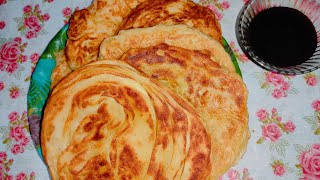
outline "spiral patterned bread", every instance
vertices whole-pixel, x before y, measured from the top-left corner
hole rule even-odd
[[[235,69],[231,60],[228,53],[226,52],[221,44],[208,35],[196,29],[188,27],[187,25],[158,25],[153,27],[143,28],[139,28],[127,30],[120,31],[118,35],[113,37],[107,38],[103,41],[100,47],[99,58],[102,59],[118,59],[126,52],[131,49],[138,48],[144,48],[157,45],[163,43],[170,45],[192,50],[206,50],[210,52],[211,58],[221,66],[231,72],[235,72]]]
[[[44,158],[49,167],[51,175],[54,180],[59,179],[186,179],[207,179],[211,169],[210,153],[211,149],[211,140],[196,110],[186,101],[163,86],[151,81],[126,63],[119,61],[98,61],[87,65],[73,72],[61,81],[53,90],[46,106],[42,125],[41,140],[42,150]]]
[[[65,54],[63,49],[56,53],[55,52],[56,60],[56,66],[53,70],[51,76],[51,81],[52,81],[50,89],[54,88],[62,79],[72,72],[72,71],[69,67],[67,63]]]
[[[68,64],[72,70],[77,69],[90,62],[97,59],[100,45],[104,38],[109,37],[115,35],[116,32],[123,19],[129,14],[131,10],[144,0],[94,0],[92,4],[88,8],[76,11],[75,11],[70,20],[70,26],[68,32],[68,38],[65,51],[67,59]]]
[[[141,28],[150,27],[161,24],[167,25],[184,24],[197,29],[204,33],[209,35],[222,44],[222,40],[221,29],[220,24],[211,10],[192,1],[188,0],[150,0],[146,0],[138,5],[123,21],[120,26],[118,30],[125,30],[135,28]]]
[[[159,83],[161,83],[176,93],[180,95],[192,104],[200,115],[211,138],[211,157],[212,163],[211,178],[216,179],[222,175],[230,168],[238,162],[246,150],[249,137],[247,101],[247,90],[242,80],[237,74],[228,72],[221,68],[218,64],[211,60],[207,51],[201,51],[189,50],[164,44],[160,44],[152,47],[137,49],[133,49],[127,52],[121,59]]]

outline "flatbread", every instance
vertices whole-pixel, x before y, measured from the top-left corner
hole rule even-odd
[[[247,98],[247,90],[242,80],[237,74],[228,72],[220,67],[218,64],[211,60],[207,51],[188,50],[183,48],[160,44],[161,45],[138,49],[132,49],[122,56],[121,60],[129,64],[141,72],[172,90],[176,93],[184,98],[192,104],[200,115],[211,138],[211,159],[212,163],[211,178],[217,179],[240,160],[246,150],[249,137],[248,121]]]
[[[120,26],[118,30],[124,30],[136,28],[141,28],[150,27],[161,24],[168,25],[184,24],[190,27],[194,27],[204,33],[209,35],[222,44],[222,37],[220,24],[213,13],[206,7],[200,5],[192,1],[188,0],[167,0],[163,1],[153,0],[146,0],[138,5],[123,21]]]
[[[115,35],[118,28],[124,17],[128,15],[132,9],[136,7],[142,0],[94,0],[92,4],[88,8],[76,11],[75,11],[70,20],[70,25],[67,34],[68,34],[68,38],[65,50],[67,61],[71,69],[73,70],[77,69],[90,62],[97,59],[100,45],[104,38],[106,38]]]
[[[69,67],[67,63],[65,54],[63,49],[56,53],[55,52],[56,60],[56,66],[53,70],[51,76],[51,85],[50,89],[52,89],[65,77],[73,71],[69,68]]]
[[[120,31],[119,35],[107,38],[103,41],[100,47],[99,58],[102,59],[118,59],[125,53],[131,49],[138,48],[144,48],[157,45],[163,43],[170,45],[184,48],[192,50],[205,50],[209,51],[212,59],[216,62],[222,67],[226,69],[230,72],[235,72],[235,69],[229,55],[221,44],[209,36],[196,29],[191,28],[185,25],[173,25],[169,26],[165,25],[157,25],[157,26],[146,28],[139,28],[127,30]]]
[[[91,63],[73,72],[59,83],[52,92],[44,112],[41,134],[41,145],[44,158],[49,167],[52,179],[175,179],[207,179],[211,169],[210,154],[211,148],[210,137],[206,131],[203,123],[195,109],[187,102],[160,84],[154,83],[130,66],[123,62],[110,60]]]

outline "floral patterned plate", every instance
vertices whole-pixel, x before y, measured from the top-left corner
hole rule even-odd
[[[67,37],[67,32],[69,25],[67,24],[58,32],[50,42],[41,56],[32,75],[28,94],[27,98],[28,112],[28,117],[29,127],[32,139],[35,145],[37,151],[41,158],[43,158],[40,143],[40,133],[41,123],[44,107],[49,94],[50,93],[51,79],[50,79],[52,72],[56,65],[55,57],[55,53],[59,51],[64,48],[66,43]],[[223,45],[226,51],[230,56],[235,68],[237,73],[242,76],[241,72],[239,67],[235,56],[233,52],[225,39],[223,37]]]

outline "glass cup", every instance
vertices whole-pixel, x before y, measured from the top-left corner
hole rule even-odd
[[[244,6],[241,10],[237,18],[236,25],[236,32],[237,40],[242,50],[254,63],[267,70],[281,74],[293,75],[304,74],[315,70],[320,67],[320,3],[315,0],[249,0]],[[273,7],[287,7],[292,8],[298,10],[304,14],[310,19],[314,26],[316,30],[317,34],[317,47],[314,53],[308,60],[301,64],[293,66],[284,67],[280,67],[272,64],[259,57],[255,54],[247,36],[248,36],[249,27],[252,20],[258,13],[264,10]]]

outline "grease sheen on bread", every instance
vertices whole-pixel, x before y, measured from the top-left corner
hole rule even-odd
[[[211,153],[212,163],[211,178],[217,179],[238,162],[246,150],[249,137],[248,119],[247,98],[247,90],[242,80],[238,74],[229,72],[221,68],[220,65],[211,60],[207,51],[190,50],[165,44],[159,44],[159,45],[146,48],[136,49],[132,49],[122,56],[121,60],[129,64],[152,79],[164,85],[185,99],[192,104],[200,115],[211,138]]]
[[[220,23],[218,21],[215,16],[208,8],[189,0],[146,0],[138,5],[123,21],[120,26],[118,30],[124,30],[136,28],[141,28],[150,27],[161,24],[168,25],[184,24],[190,27],[194,27],[204,33],[209,35],[222,44],[222,39]]]
[[[211,167],[210,156],[211,147],[210,138],[196,110],[186,101],[163,86],[153,82],[125,63],[120,61],[99,61],[87,65],[73,72],[59,83],[52,92],[45,109],[41,135],[41,145],[44,158],[49,167],[53,180],[60,179],[185,179],[206,179],[210,172]]]
[[[210,55],[214,61],[218,63],[221,67],[226,69],[231,72],[235,72],[235,69],[229,55],[221,44],[208,35],[203,33],[197,29],[191,28],[185,25],[157,25],[157,26],[146,28],[139,28],[127,30],[120,31],[118,35],[113,37],[107,38],[103,41],[100,47],[99,58],[102,59],[118,59],[125,53],[131,49],[138,48],[144,48],[157,45],[163,43],[170,45],[192,50],[206,50],[210,52]]]
[[[88,63],[97,59],[99,51],[99,47],[104,38],[106,38],[115,35],[116,32],[124,17],[128,15],[132,9],[136,7],[142,0],[94,0],[92,4],[88,8],[80,10],[74,12],[70,20],[70,25],[67,33],[68,37],[66,45],[65,52],[68,64],[72,70],[77,69]]]

